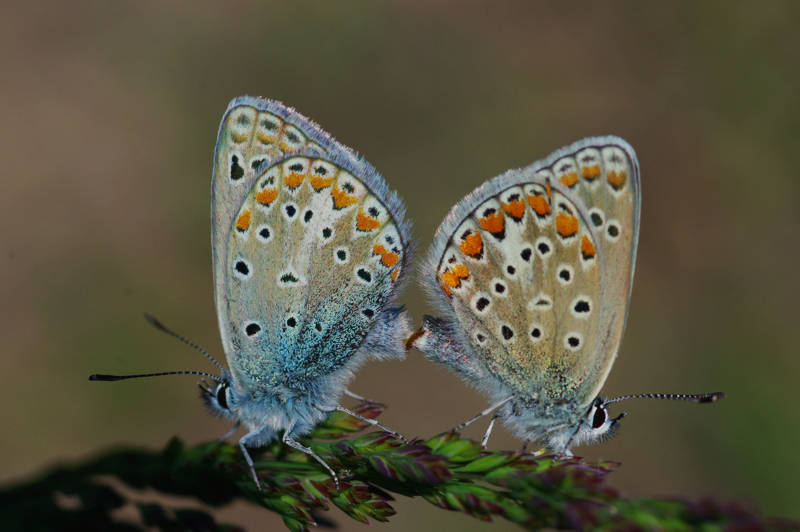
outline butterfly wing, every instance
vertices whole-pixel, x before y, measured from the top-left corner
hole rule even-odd
[[[261,165],[267,166],[288,154],[305,152],[323,154],[335,153],[339,157],[356,159],[355,155],[347,148],[337,142],[316,124],[280,102],[248,96],[242,96],[231,101],[220,123],[215,150],[211,192],[212,242],[212,253],[215,287],[215,298],[224,350],[229,354],[233,348],[224,314],[220,311],[225,305],[225,280],[228,270],[226,249],[237,214],[246,196],[250,193]]]
[[[635,152],[628,143],[618,137],[604,137],[597,139],[587,139],[568,148],[568,154],[558,159],[552,166],[556,179],[582,201],[590,224],[603,248],[598,256],[603,272],[598,304],[599,316],[596,328],[597,344],[584,370],[586,375],[578,394],[581,404],[586,405],[598,395],[610,371],[619,349],[627,320],[638,242],[641,206],[641,187],[639,167]]]
[[[409,228],[402,203],[372,166],[320,130],[316,125],[274,102],[248,100],[238,105],[236,99],[223,121],[218,142],[214,189],[214,257],[218,312],[228,360],[235,380],[241,388],[260,386],[306,390],[317,380],[343,367],[365,348],[379,355],[402,355],[402,340],[408,328],[396,309],[385,308],[399,289],[408,261]],[[300,154],[287,156],[286,142],[275,143],[279,133],[267,137],[262,122],[282,117],[284,130],[292,128]],[[244,122],[250,127],[249,137],[235,129]],[[237,151],[229,146],[239,138],[246,146]]]
[[[568,400],[587,405],[601,388],[616,355],[625,321],[632,279],[639,218],[639,173],[633,149],[624,141],[615,137],[586,138],[520,170],[512,170],[485,183],[454,206],[437,231],[423,268],[423,282],[457,333],[457,342],[513,393],[532,395],[547,404]]]

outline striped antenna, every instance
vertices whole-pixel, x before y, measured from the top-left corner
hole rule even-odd
[[[222,365],[206,350],[186,338],[163,325],[159,320],[149,313],[144,313],[145,318],[148,322],[159,330],[177,339],[183,343],[197,350],[198,351],[215,365],[221,372],[225,371]]]
[[[189,370],[175,371],[142,374],[120,375],[94,374],[89,376],[89,381],[116,381],[128,379],[172,375],[193,375],[207,377],[221,384],[226,383],[223,378],[206,372]],[[225,371],[223,367],[210,353],[193,342],[163,325],[159,320],[149,313],[145,313],[145,318],[148,322],[159,330],[179,340],[183,343],[197,350],[216,366],[221,372]]]
[[[655,399],[674,400],[701,403],[713,403],[727,396],[724,392],[713,392],[715,393],[697,394],[684,394],[662,393],[654,393],[634,394],[622,396],[603,401],[603,406],[610,404],[627,400],[643,398],[648,399]]]

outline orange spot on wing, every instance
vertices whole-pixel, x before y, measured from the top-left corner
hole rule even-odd
[[[400,270],[399,268],[395,268],[397,269],[393,270],[390,276],[392,281],[396,281],[399,275]]]
[[[280,141],[280,148],[283,152],[288,153],[293,153],[297,151],[298,151],[298,149],[290,145],[284,141]]]
[[[258,139],[260,143],[267,145],[268,144],[272,144],[276,139],[276,135],[269,135],[263,132],[259,132],[258,134],[257,132],[257,139]]]
[[[540,216],[544,216],[550,213],[550,206],[548,202],[544,196],[532,195],[527,196],[529,204],[536,214]]]
[[[460,286],[460,280],[457,275],[448,270],[444,272],[440,275],[442,281],[449,287],[456,287]]]
[[[482,228],[490,233],[494,234],[502,232],[504,228],[505,219],[503,213],[495,211],[487,216],[479,219],[479,224]]]
[[[470,232],[463,240],[459,247],[461,252],[469,256],[476,256],[481,253],[483,248],[482,239],[479,233],[475,232]]]
[[[390,251],[382,255],[382,260],[381,258],[382,263],[388,267],[394,266],[399,260],[399,254]]]
[[[359,201],[357,197],[350,195],[345,191],[340,190],[335,184],[331,192],[333,200],[334,205],[336,209],[340,209],[354,204]]]
[[[251,221],[251,211],[248,209],[241,213],[236,222],[236,229],[241,231],[245,231],[249,228]]]
[[[469,270],[465,265],[461,264],[455,264],[450,270],[460,279],[465,279],[469,277]]]
[[[618,190],[623,187],[626,181],[627,177],[626,172],[622,171],[609,171],[607,178],[608,183],[616,190]]]
[[[445,293],[447,297],[452,297],[452,292],[445,282],[442,280],[441,282],[440,280],[440,285]]]
[[[374,246],[373,251],[374,254],[381,255],[381,261],[385,266],[390,267],[394,266],[399,260],[399,255],[391,251],[385,249],[385,248],[382,244],[378,244]]]
[[[585,235],[584,235],[582,239],[581,246],[581,251],[583,259],[586,260],[595,257],[595,249],[594,245],[590,239]]]
[[[441,283],[449,297],[450,294],[450,288],[456,288],[460,287],[462,279],[467,279],[469,276],[469,270],[464,264],[455,264],[444,272],[440,274]]]
[[[587,180],[591,181],[598,177],[601,173],[600,165],[594,164],[595,165],[583,166],[581,169],[581,173],[583,178]]]
[[[231,138],[234,142],[238,144],[242,143],[248,139],[248,134],[244,133],[239,133],[231,132]]]
[[[301,185],[303,181],[305,176],[303,174],[291,172],[285,177],[285,182],[291,189],[295,189]]]
[[[551,186],[549,180],[549,178],[546,183],[546,193],[548,201],[552,200],[551,199]]]
[[[560,212],[556,218],[556,229],[559,235],[563,237],[569,237],[575,235],[578,230],[578,220],[576,217]]]
[[[522,219],[525,211],[525,205],[523,200],[515,200],[517,201],[512,201],[507,204],[503,204],[503,210],[515,219],[518,220]]]
[[[361,231],[371,231],[378,228],[380,226],[380,222],[376,219],[364,213],[364,212],[361,208],[357,214],[357,229]]]
[[[278,195],[278,190],[275,188],[270,188],[262,190],[257,193],[256,199],[260,204],[264,205],[268,205],[272,203],[276,199]]]
[[[312,175],[310,178],[310,182],[313,188],[317,191],[322,190],[320,189],[326,188],[332,185],[334,178],[326,178],[318,176]]]
[[[560,179],[561,183],[568,187],[572,187],[576,184],[578,180],[578,176],[576,172],[571,172],[561,176]]]

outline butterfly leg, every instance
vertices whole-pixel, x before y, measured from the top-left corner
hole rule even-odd
[[[496,409],[502,406],[514,398],[514,396],[512,395],[507,397],[495,404],[491,405],[474,416],[466,421],[458,425],[447,431],[441,433],[438,435],[443,435],[452,432],[459,432],[479,419],[484,416],[490,413]]]
[[[408,441],[404,436],[389,428],[385,426],[376,420],[362,416],[350,410],[338,405],[336,408],[336,410],[344,413],[361,420],[386,432],[390,433],[391,435],[405,443]]]
[[[232,428],[217,440],[219,443],[223,443],[238,430],[240,426],[240,422],[237,421]]]
[[[490,420],[489,424],[485,433],[481,441],[481,448],[486,449],[489,438],[496,420],[499,416],[499,413],[495,413]]]
[[[262,430],[256,429],[243,436],[239,441],[239,446],[247,463],[254,481],[259,491],[261,491],[261,485],[256,472],[253,461],[246,448],[247,443],[259,434]]]
[[[584,419],[581,419],[578,423],[575,429],[567,441],[564,445],[562,449],[557,450],[558,453],[565,457],[572,457],[573,455],[570,449],[573,441],[580,431],[584,423]]]
[[[311,449],[305,446],[293,439],[290,434],[291,430],[291,426],[284,434],[282,439],[283,443],[312,457],[322,465],[328,472],[334,481],[337,491],[340,489],[339,480],[337,475],[331,467],[318,455]]]
[[[364,403],[383,405],[381,402],[368,398],[361,396],[350,391],[345,389],[343,393],[349,397],[361,402]]]

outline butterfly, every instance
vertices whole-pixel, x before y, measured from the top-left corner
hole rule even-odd
[[[189,371],[127,376],[93,375],[90,380],[108,380],[168,374],[196,374],[212,379],[216,387],[200,383],[202,400],[213,413],[235,422],[249,430],[238,442],[256,484],[260,483],[247,448],[261,446],[282,434],[282,442],[315,458],[339,484],[337,476],[324,460],[297,440],[334,411],[342,411],[396,434],[382,425],[344,408],[338,402],[343,393],[362,399],[345,388],[357,368],[369,358],[402,358],[405,353],[404,340],[411,331],[406,310],[391,304],[401,290],[410,259],[410,222],[404,221],[405,205],[370,164],[292,108],[273,100],[244,96],[232,100],[222,118],[217,137],[211,188],[212,252],[216,308],[223,347],[228,363],[227,369],[201,350],[219,368],[219,375]],[[151,323],[192,345],[150,316]]]
[[[496,418],[500,418],[520,439],[543,441],[551,450],[567,456],[574,445],[599,441],[612,436],[625,412],[612,419],[607,409],[610,404],[632,398],[655,398],[713,402],[725,394],[639,394],[609,399],[598,396],[618,353],[628,313],[640,224],[641,192],[639,165],[633,148],[621,138],[609,136],[583,139],[521,169],[510,170],[484,183],[455,205],[438,228],[421,269],[421,282],[443,317],[425,316],[422,328],[409,338],[408,346],[417,348],[433,361],[444,364],[487,395],[492,405],[453,430],[458,430],[494,411],[482,443],[485,447]]]

